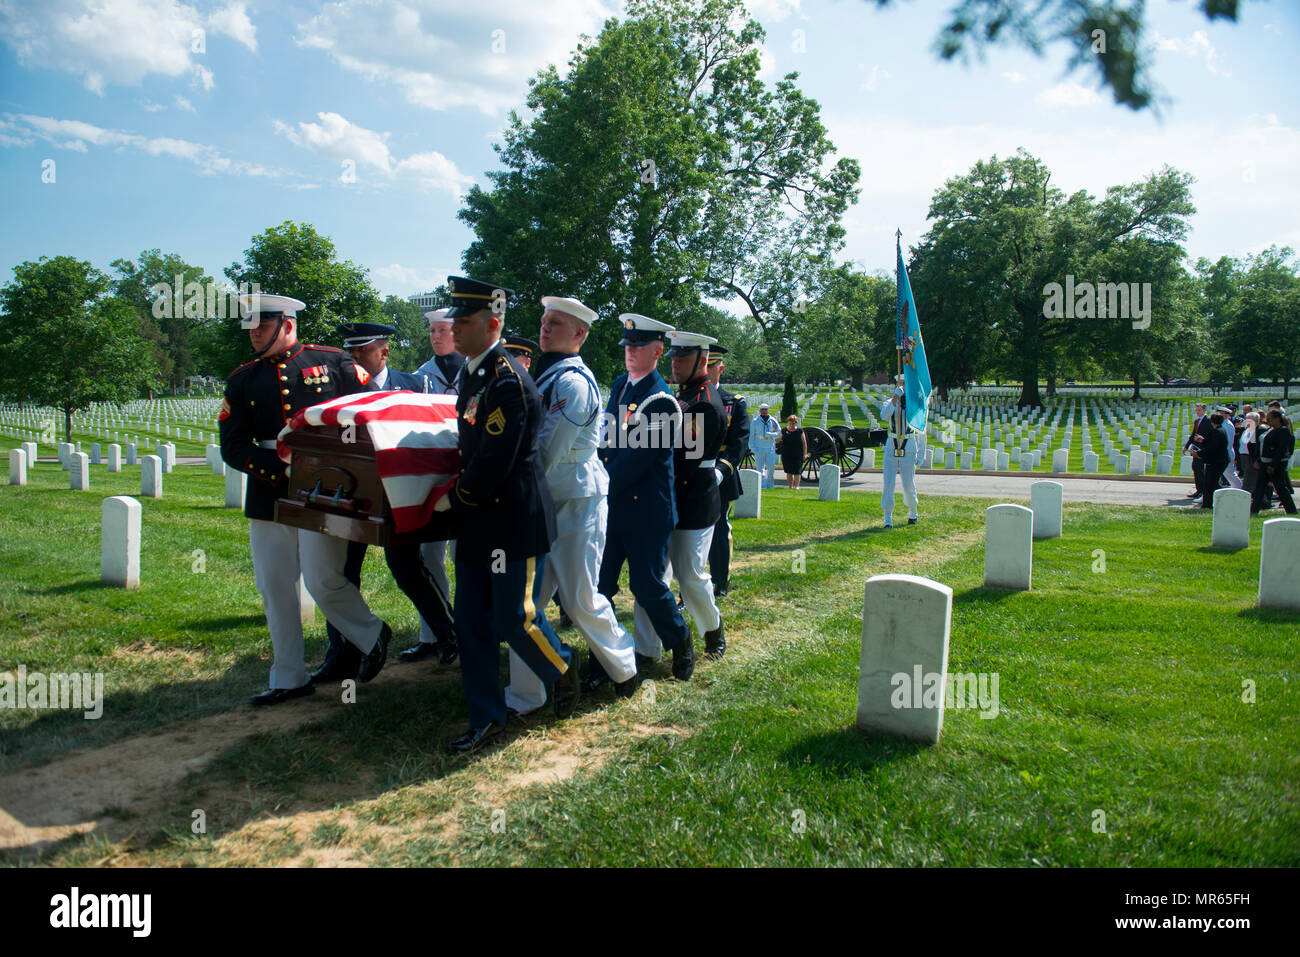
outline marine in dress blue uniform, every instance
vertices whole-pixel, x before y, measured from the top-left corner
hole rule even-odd
[[[667,579],[669,540],[678,519],[674,491],[673,435],[681,420],[676,401],[651,361],[648,370],[634,381],[627,372],[613,382],[605,416],[606,435],[599,456],[609,475],[607,536],[599,577],[599,592],[612,601],[618,590],[618,578],[625,563],[628,567],[630,587],[634,597],[634,634],[637,654],[648,661],[659,658],[661,645],[673,651],[673,675],[680,680],[689,680],[694,670],[694,648],[690,632],[671,593]],[[629,367],[645,358],[631,350],[651,349],[655,361],[662,352],[664,334],[673,328],[667,324],[635,313],[623,313],[619,317],[624,326],[625,361]]]
[[[721,514],[715,527],[709,554],[710,575],[713,581],[715,598],[725,597],[729,587],[729,568],[733,545],[729,516],[733,503],[742,493],[739,469],[749,450],[750,420],[745,397],[728,391],[720,385],[720,377],[725,367],[724,358],[728,350],[724,347],[716,344],[709,349],[709,376],[721,400],[726,419],[725,438],[718,452],[716,465],[720,474],[719,494],[721,501]]]
[[[398,587],[412,602],[420,616],[421,626],[434,634],[440,664],[451,664],[458,655],[448,590],[440,586],[421,558],[419,543],[401,543],[385,548],[385,561]],[[378,391],[403,390],[422,393],[428,392],[428,381],[423,375],[403,373],[387,365],[388,339],[398,332],[397,328],[383,323],[353,322],[339,325],[344,347],[371,376],[371,386]],[[309,676],[313,684],[323,684],[355,677],[360,661],[359,653],[327,619],[328,648],[323,664]],[[346,578],[359,588],[361,572],[368,546],[365,542],[349,541],[344,572]]]
[[[288,493],[287,469],[276,453],[276,437],[297,411],[330,399],[371,389],[369,373],[338,349],[297,342],[296,314],[305,304],[286,296],[254,295],[241,300],[242,327],[249,330],[256,358],[231,372],[218,420],[222,458],[227,465],[249,475],[244,512],[250,520],[250,539],[257,587],[263,599],[274,653],[268,690],[252,698],[253,705],[275,704],[313,691],[306,672],[297,585],[300,574],[312,598],[362,653],[357,672],[358,679],[368,682],[382,667],[391,630],[370,611],[356,586],[343,576],[347,543],[342,539],[274,523],[275,501]]]
[[[546,556],[555,534],[554,511],[537,446],[543,412],[540,397],[530,377],[507,355],[499,337],[510,290],[461,277],[448,277],[458,351],[469,354],[457,404],[462,473],[438,506],[452,509],[457,527],[455,618],[471,729],[447,745],[455,753],[475,750],[505,730],[507,708],[499,678],[499,645],[504,640],[546,684],[556,684],[556,711],[561,717],[571,712],[579,696],[578,663],[572,649],[560,642],[546,620],[540,599]]]

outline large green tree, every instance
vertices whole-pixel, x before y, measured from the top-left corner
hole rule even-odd
[[[186,379],[197,371],[197,350],[203,335],[203,325],[212,319],[185,307],[185,287],[204,289],[202,307],[207,308],[206,286],[212,282],[201,267],[192,265],[176,254],[164,254],[157,248],[143,251],[136,260],[118,259],[111,264],[117,275],[112,284],[115,294],[137,310],[142,336],[149,341],[161,378],[175,392],[183,387]],[[168,300],[160,301],[160,294]]]
[[[893,278],[882,275],[869,275],[856,270],[848,263],[824,272],[815,299],[806,305],[795,329],[796,354],[791,365],[805,382],[849,378],[854,389],[861,389],[865,374],[894,369],[897,357],[895,326],[896,292]]]
[[[13,280],[0,289],[0,309],[8,332],[0,346],[0,391],[22,400],[55,407],[63,413],[65,439],[71,441],[71,415],[95,402],[123,402],[137,397],[141,390],[158,387],[158,373],[149,345],[140,334],[138,313],[129,302],[110,295],[111,280],[89,263],[64,256],[25,262],[15,267]]]
[[[551,66],[531,81],[527,120],[512,112],[498,155],[505,169],[488,173],[491,189],[471,188],[460,216],[478,236],[463,256],[466,270],[516,289],[527,304],[546,294],[575,295],[603,315],[637,311],[688,328],[704,297],[731,302],[761,325],[774,354],[778,352],[794,305],[805,294],[809,278],[843,241],[839,219],[856,194],[857,162],[836,160],[817,105],[798,90],[794,73],[770,87],[758,77],[763,29],[745,15],[741,0],[630,0],[625,21],[610,19],[593,43],[580,46],[563,75]],[[587,351],[596,374],[606,380],[620,367],[615,324],[596,324]],[[536,316],[528,316],[515,325],[527,332]]]
[[[1290,380],[1300,375],[1300,277],[1292,248],[1273,246],[1257,255],[1248,257],[1236,268],[1231,298],[1222,328],[1223,336],[1219,344],[1231,362],[1247,375],[1282,380],[1284,399],[1289,398]]]
[[[303,341],[335,346],[342,344],[337,325],[347,321],[379,321],[381,300],[365,269],[349,261],[339,261],[333,240],[317,232],[312,225],[288,221],[254,236],[241,261],[232,264],[223,271],[234,286],[256,283],[262,293],[291,296],[305,302],[306,308],[298,314],[298,337]],[[225,374],[251,355],[247,334],[241,330],[237,314],[220,321],[221,338],[214,346],[214,354],[225,362]]]
[[[1132,328],[1125,318],[1102,318],[1083,289],[1110,282],[1106,256],[1115,257],[1121,243],[1143,243],[1123,264],[1147,282],[1164,279],[1169,263],[1181,259],[1187,219],[1195,210],[1190,198],[1191,176],[1166,167],[1134,184],[1110,187],[1100,200],[1082,190],[1067,197],[1050,183],[1051,173],[1042,162],[1022,149],[1013,157],[978,162],[968,174],[950,180],[933,196],[929,216],[934,223],[922,242],[921,273],[915,284],[924,288],[927,354],[937,355],[942,381],[950,381],[951,367],[962,365],[941,353],[971,349],[974,337],[985,337],[975,348],[988,347],[983,366],[969,370],[971,379],[986,372],[1022,381],[1019,405],[1040,405],[1039,376],[1067,373],[1083,354],[1102,362],[1120,348],[1132,349],[1132,342],[1115,340]],[[1142,256],[1160,255],[1143,267]]]

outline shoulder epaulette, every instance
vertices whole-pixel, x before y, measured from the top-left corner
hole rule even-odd
[[[339,348],[316,344],[304,343],[304,348],[313,350],[336,353],[343,353],[343,350]]]
[[[257,359],[253,359],[237,367],[229,374],[227,378],[231,378],[236,374],[250,366],[257,364],[261,360]]]

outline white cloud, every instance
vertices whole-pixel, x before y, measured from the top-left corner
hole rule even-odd
[[[228,36],[236,40],[253,52],[257,51],[256,29],[247,15],[244,2],[233,2],[208,17],[209,29],[215,33]]]
[[[1207,69],[1214,74],[1230,78],[1231,73],[1222,67],[1222,61],[1204,30],[1197,30],[1185,38],[1164,36],[1157,31],[1153,31],[1153,39],[1157,50],[1165,52],[1173,52],[1196,58],[1203,58]]]
[[[447,276],[458,273],[458,268],[434,267],[411,267],[395,263],[372,269],[373,276],[385,283],[384,293],[404,296],[432,290],[445,281]]]
[[[866,92],[873,93],[879,88],[880,84],[890,78],[890,74],[878,65],[873,65],[870,77],[867,82],[863,84],[863,88]]]
[[[482,0],[473,4],[458,0],[338,0],[298,27],[297,44],[324,52],[342,68],[374,83],[398,88],[409,103],[435,111],[467,106],[491,115],[523,103],[528,79],[549,62],[563,70],[582,33],[595,35],[606,17],[619,12],[614,0],[552,0],[524,3],[513,0]]]
[[[197,111],[190,101],[186,98],[178,94],[173,98],[178,109],[193,113],[197,113]]]
[[[148,137],[127,131],[104,128],[78,120],[66,120],[34,115],[5,113],[0,121],[0,131],[10,131],[17,136],[0,136],[0,144],[6,147],[29,145],[37,139],[58,148],[87,154],[90,148],[131,149],[153,156],[165,156],[190,161],[204,174],[219,173],[273,178],[281,175],[281,171],[255,164],[232,159],[211,146],[168,137]]]
[[[1185,244],[1190,256],[1242,255],[1274,244],[1300,246],[1300,183],[1293,174],[1300,166],[1300,129],[1269,123],[1265,117],[1249,117],[1220,128],[1203,122],[1155,123],[1124,117],[1117,125],[1092,124],[1072,130],[1033,128],[1002,122],[926,127],[901,119],[875,119],[824,112],[828,133],[841,155],[856,157],[863,165],[861,199],[845,216],[849,237],[845,257],[861,259],[870,268],[891,268],[894,227],[902,227],[905,242],[916,242],[931,224],[926,219],[933,194],[951,177],[965,175],[977,161],[1012,156],[1021,145],[1045,163],[1052,173],[1052,184],[1069,194],[1081,188],[1102,197],[1107,187],[1139,181],[1166,163],[1195,177],[1191,198],[1199,211],[1189,219],[1192,229]],[[907,144],[905,149],[879,150],[881,143]]]
[[[395,158],[388,145],[390,135],[361,127],[334,112],[317,113],[318,123],[300,122],[294,128],[278,120],[274,120],[274,128],[296,145],[343,162],[352,162],[356,168],[378,172],[385,180],[411,180],[427,191],[444,191],[458,197],[474,182],[473,178],[461,172],[452,161],[442,154],[434,151],[415,154],[402,159]]]
[[[27,67],[50,67],[77,75],[88,90],[102,95],[108,85],[136,85],[149,76],[180,77],[189,76],[206,91],[214,85],[212,70],[202,64],[206,54],[192,49],[204,31],[228,34],[255,50],[255,32],[240,3],[234,3],[207,19],[193,6],[175,0],[42,0],[36,3],[0,2],[0,38],[15,50],[20,63]]]
[[[1102,104],[1102,99],[1097,92],[1074,81],[1066,81],[1055,85],[1039,93],[1035,98],[1035,104],[1048,109],[1066,109],[1087,107]]]
[[[778,22],[785,20],[792,14],[801,14],[801,0],[746,0],[746,7],[751,16],[763,23]]]
[[[1024,81],[1024,76],[1018,72],[1012,71],[1010,72],[1002,72],[1000,75],[1009,82],[1014,84],[1018,84]]]
[[[153,113],[167,109],[164,105],[147,101],[141,103],[142,108],[147,112]]]

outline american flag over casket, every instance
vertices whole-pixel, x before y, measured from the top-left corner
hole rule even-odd
[[[398,533],[413,532],[428,523],[438,501],[452,486],[460,471],[456,402],[455,396],[421,394],[407,391],[385,391],[347,395],[298,411],[277,438],[277,452],[283,461],[290,462],[293,453],[287,440],[292,433],[314,427],[338,427],[346,444],[351,425],[356,433],[364,432],[374,450],[375,465]]]

